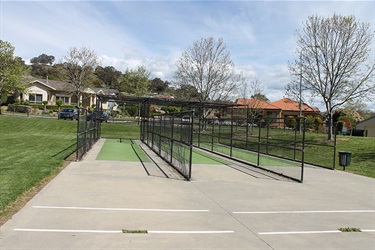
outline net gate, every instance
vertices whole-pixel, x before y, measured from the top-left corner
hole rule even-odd
[[[158,155],[168,163],[187,180],[191,180],[192,164],[192,149],[193,123],[194,111],[186,111],[160,115],[155,115],[142,120],[141,129],[141,140]]]
[[[101,124],[99,120],[95,119],[90,119],[88,122],[88,110],[82,108],[78,108],[77,126],[77,130],[76,161],[80,161],[85,154],[90,150],[96,141],[100,138],[101,130]],[[97,99],[97,107],[96,111],[102,110],[102,106],[100,101],[101,100]]]

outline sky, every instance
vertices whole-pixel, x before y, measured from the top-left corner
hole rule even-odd
[[[135,69],[139,66],[144,66],[151,74],[152,78],[156,77],[172,82],[176,68],[175,64],[183,52],[193,45],[196,40],[211,37],[223,39],[237,69],[242,72],[249,82],[258,79],[263,88],[263,92],[270,101],[275,101],[285,97],[285,86],[292,81],[287,63],[294,61],[296,48],[296,31],[301,30],[309,16],[315,15],[329,17],[336,13],[342,15],[354,15],[358,21],[370,23],[371,29],[375,31],[375,1],[315,1],[293,0],[285,1],[273,0],[254,1],[250,0],[234,1],[227,0],[217,1],[151,1],[89,1],[18,1],[0,0],[0,39],[11,43],[15,48],[15,54],[21,57],[28,63],[31,58],[44,54],[55,56],[58,63],[71,47],[88,47],[97,53],[102,66],[112,66],[123,72],[128,68]],[[375,111],[375,102],[367,102],[368,108]],[[317,101],[312,104],[324,110],[321,102]],[[373,43],[372,56],[375,60],[375,47]]]

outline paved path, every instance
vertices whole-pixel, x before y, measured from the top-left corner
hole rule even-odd
[[[180,180],[173,171],[163,166],[166,175],[160,173],[156,166],[148,165],[150,176],[139,162],[111,161],[100,161],[95,159],[104,141],[100,140],[81,162],[73,162],[66,168],[20,211],[9,221],[0,228],[0,249],[196,249],[375,249],[375,180],[343,172],[312,168],[307,168],[303,184],[285,180],[275,180],[261,174],[249,175],[224,165],[194,165],[192,182]],[[360,228],[362,232],[341,233],[338,228]]]

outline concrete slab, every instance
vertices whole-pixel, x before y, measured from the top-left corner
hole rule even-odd
[[[155,174],[149,176],[140,162],[107,161],[95,160],[104,140],[100,140],[81,162],[73,162],[52,181],[18,213],[0,228],[0,249],[177,249],[375,249],[375,180],[339,171],[311,168],[306,169],[305,182],[301,184],[287,180],[270,178],[259,173],[251,175],[225,165],[193,165],[193,177],[190,182]],[[369,231],[357,233],[342,233],[337,229],[345,227],[356,228]],[[123,233],[122,229],[131,230],[147,230],[148,233]]]

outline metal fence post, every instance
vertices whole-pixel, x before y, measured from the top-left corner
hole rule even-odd
[[[170,156],[170,160],[172,163],[173,157],[173,152],[174,136],[174,114],[172,114],[171,127],[171,141]]]
[[[337,136],[338,124],[337,121],[334,125],[334,130],[333,128],[334,132],[333,130],[334,134],[334,145],[333,149],[334,147],[333,160],[333,169],[335,169],[336,159],[337,142]]]
[[[259,168],[260,164],[260,152],[261,136],[261,121],[259,121],[259,127],[258,125],[259,130],[258,135],[258,145],[257,160],[257,165]]]
[[[305,145],[305,141],[306,125],[306,118],[305,116],[303,121],[304,123],[303,127],[302,142],[302,148],[301,165],[302,163],[301,168],[301,183],[303,182],[304,176],[304,161]]]

